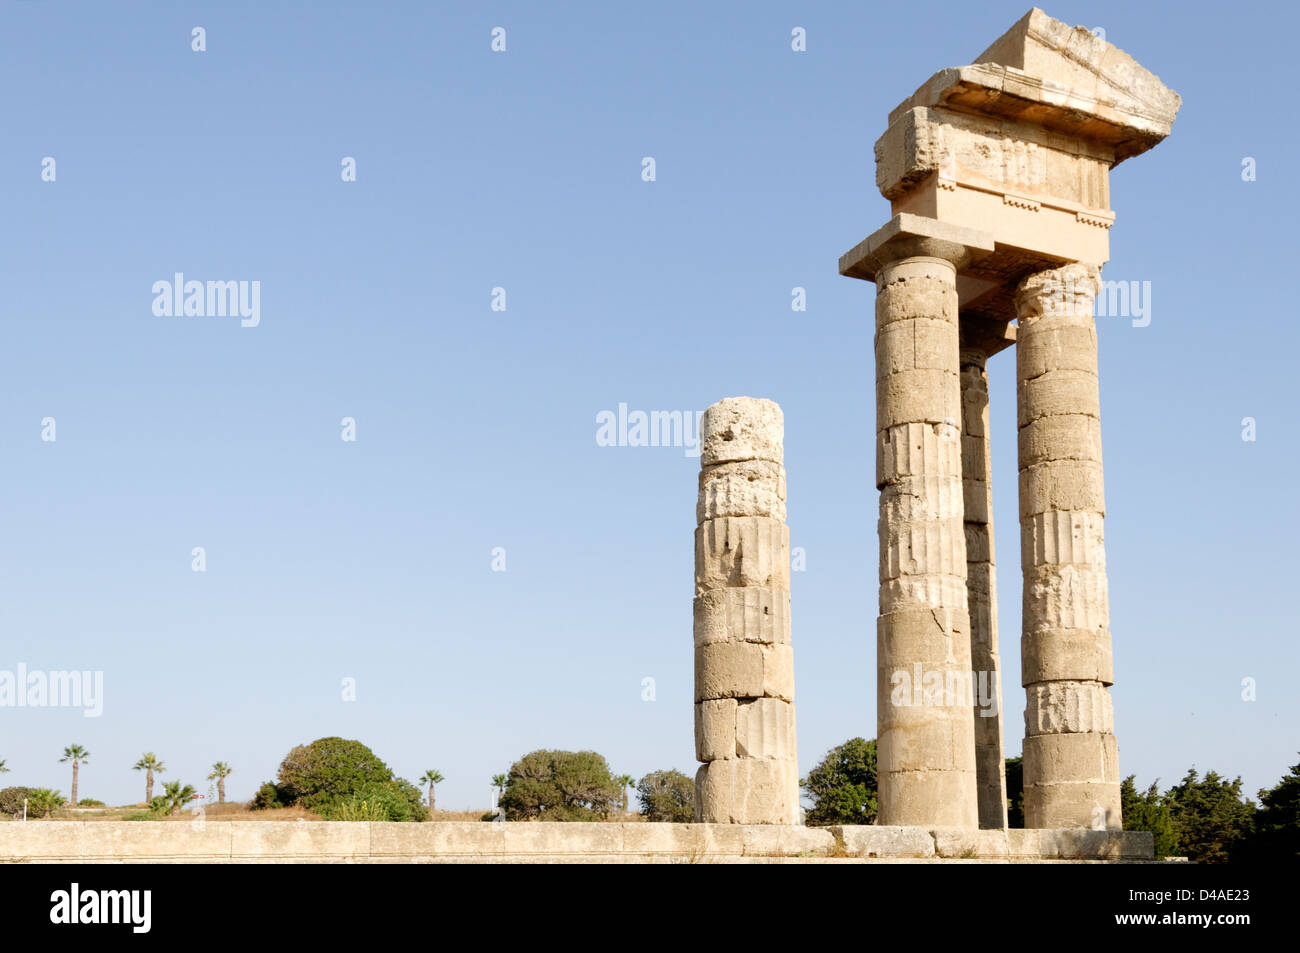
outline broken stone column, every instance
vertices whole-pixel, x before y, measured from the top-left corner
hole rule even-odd
[[[996,574],[992,522],[992,500],[987,360],[993,347],[977,339],[971,330],[985,326],[978,318],[962,318],[961,376],[962,390],[962,473],[968,597],[971,631],[971,662],[975,677],[974,736],[979,827],[994,829],[1007,827],[1007,804],[1002,735],[1002,708],[997,626]]]
[[[704,762],[696,774],[696,820],[704,823],[798,824],[799,798],[796,752],[793,661],[790,636],[788,529],[785,524],[785,474],[783,464],[783,415],[778,405],[768,400],[737,396],[711,405],[701,419],[701,468],[695,538],[696,597],[694,603],[695,687],[695,734],[697,759]]]
[[[963,828],[978,828],[971,676],[971,632],[967,598],[961,447],[962,398],[955,262],[968,254],[962,244],[933,237],[948,230],[918,223],[928,234],[886,230],[875,237],[876,324],[877,484],[880,491],[880,579],[877,653],[879,824]]]
[[[1023,585],[1022,678],[1027,693],[1026,726],[1023,751],[1025,824],[1027,828],[1120,827],[1120,782],[1109,685],[1114,683],[1103,531],[1104,508],[1096,334],[1092,302],[1099,288],[1099,269],[1093,265],[1072,264],[1037,272],[1023,279],[1016,290],[1020,498]]]

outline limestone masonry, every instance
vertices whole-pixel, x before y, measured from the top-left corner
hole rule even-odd
[[[961,831],[865,826],[810,828],[777,825],[547,822],[519,823],[433,822],[426,823],[356,822],[209,821],[200,829],[188,822],[46,822],[0,823],[0,863],[662,863],[922,863],[967,862],[974,856],[986,862],[1089,863],[1105,861],[1144,862],[1152,857],[1152,834],[1134,831]]]
[[[1169,134],[1181,99],[1128,55],[1081,27],[1072,28],[1034,8],[968,66],[940,70],[894,110],[875,148],[877,187],[891,203],[892,219],[839,259],[840,274],[876,283],[876,426],[880,556],[877,691],[880,824],[964,829],[1006,827],[1006,793],[1001,744],[1001,696],[984,705],[974,692],[931,691],[937,686],[998,684],[999,660],[989,458],[988,359],[1006,347],[1016,346],[1023,593],[1021,667],[1027,702],[1023,755],[1026,828],[1120,828],[1118,755],[1109,692],[1113,671],[1104,546],[1104,505],[1096,335],[1092,311],[1115,217],[1108,198],[1111,168],[1153,147]],[[919,672],[925,692],[896,691]]]
[[[790,641],[789,546],[785,515],[784,427],[781,409],[772,401],[742,397],[719,401],[706,410],[701,421],[701,467],[695,538],[694,642],[695,646],[695,739],[697,759],[703,763],[696,776],[696,820],[707,823],[798,824],[798,770],[796,758],[793,659]]]
[[[1022,588],[1021,673],[1027,696],[1023,753],[1025,827],[1120,829],[1119,768],[1110,697],[1113,669],[1104,544],[1104,500],[1094,299],[1108,251],[1110,169],[1168,136],[1181,99],[1125,53],[1080,27],[1071,28],[1034,8],[970,65],[939,71],[893,111],[875,149],[877,187],[891,203],[892,219],[839,259],[840,274],[875,282],[876,484],[879,491],[879,615],[877,623],[877,736],[880,825],[958,830],[1007,827],[990,456],[988,360],[1008,347],[1016,347]],[[731,397],[704,413],[696,538],[695,661],[696,815],[699,822],[797,824],[798,804],[782,411],[771,401]]]

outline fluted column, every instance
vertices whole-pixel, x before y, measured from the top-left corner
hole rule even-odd
[[[794,677],[790,636],[788,531],[785,522],[785,473],[783,465],[783,415],[778,405],[768,400],[741,397],[722,400],[706,409],[701,422],[701,467],[695,539],[695,734],[697,759],[703,762],[696,775],[696,820],[705,823],[796,824],[799,807],[795,728]]]
[[[1023,749],[1025,822],[1028,828],[1120,827],[1120,788],[1109,686],[1113,679],[1103,527],[1105,509],[1101,450],[1096,329],[1091,307],[1099,286],[1099,268],[1075,264],[1032,274],[1021,282],[1016,292],[1020,492],[1023,587],[1022,678],[1027,693],[1026,730]]]
[[[987,353],[983,348],[966,346],[964,340],[961,355],[962,411],[962,470],[968,601],[971,630],[971,663],[975,676],[974,735],[979,827],[995,829],[1007,827],[1007,807],[1002,732],[1002,706],[1000,660],[998,647],[995,554],[993,533]]]
[[[882,264],[877,273],[876,323],[877,485],[880,490],[880,581],[878,633],[878,740],[879,823],[976,829],[978,823],[971,696],[971,632],[967,601],[961,450],[961,397],[956,272],[953,262],[938,257],[904,257]]]

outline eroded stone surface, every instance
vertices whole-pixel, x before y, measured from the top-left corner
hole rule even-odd
[[[955,265],[965,254],[953,250],[950,260],[916,256],[881,262],[877,280],[876,318],[877,482],[880,489],[880,614],[878,622],[877,734],[881,824],[931,824],[973,828],[978,826],[973,714],[970,702],[971,642],[966,585],[967,564],[961,436],[963,407]],[[961,684],[967,691],[954,701],[946,689],[936,698],[925,686],[937,678],[941,685]]]
[[[788,759],[790,752],[795,751],[795,711],[792,703],[779,698],[740,699],[736,712],[735,745],[738,757],[773,759]]]
[[[1000,713],[972,727],[948,705],[920,711],[892,702],[889,679],[917,664],[947,678],[966,667],[990,675],[999,671],[986,360],[1015,343],[1023,604],[1020,665],[1027,696],[1025,756],[1027,824],[1044,829],[1119,826],[1116,752],[1108,690],[1113,674],[1104,534],[1105,505],[1096,329],[1092,309],[1116,214],[1110,207],[1109,174],[1115,165],[1154,146],[1170,133],[1181,99],[1132,57],[1081,27],[1070,27],[1035,8],[968,65],[940,70],[892,111],[875,149],[877,185],[891,204],[891,219],[840,258],[840,274],[875,282],[876,486],[881,491],[878,707],[881,823],[923,824],[959,833],[975,827],[969,807],[978,797],[980,825],[1004,824]],[[986,850],[979,834],[945,834],[941,854]],[[1037,854],[1026,832],[1005,845],[1007,855]],[[965,778],[968,751],[976,751],[977,778]]]
[[[706,409],[701,420],[701,466],[708,467],[723,463],[756,460],[783,463],[784,418],[780,407],[771,400],[737,396],[719,401]]]
[[[696,646],[728,641],[773,644],[785,644],[790,642],[790,600],[788,591],[756,587],[735,587],[709,590],[696,598],[694,605],[694,636]]]
[[[1100,284],[1097,267],[1075,264],[1031,274],[1017,286],[1018,345],[1033,355],[1033,368],[1018,360],[1023,597],[1022,676],[1027,693],[1026,734],[1023,746],[1026,826],[1035,828],[1116,827],[1120,825],[1118,762],[1108,684],[1113,680],[1104,543],[1104,498],[1097,380],[1096,367],[1096,338],[1092,323],[1092,300]],[[1040,336],[1050,342],[1050,347],[1037,346]]]
[[[696,590],[698,596],[711,589],[754,587],[789,591],[789,553],[788,532],[782,520],[758,516],[733,516],[703,521],[696,529]]]
[[[694,605],[696,755],[704,763],[696,777],[696,820],[706,823],[790,825],[798,822],[798,774],[796,756],[793,655],[790,643],[789,584],[789,538],[785,523],[785,475],[782,459],[783,420],[780,408],[770,401],[733,397],[707,408],[701,424],[703,445],[695,543],[696,598]]]
[[[697,817],[707,823],[756,824],[798,824],[797,786],[798,782],[797,765],[791,760],[738,758],[706,763],[698,769],[696,777],[696,797]]]
[[[781,464],[762,460],[751,460],[706,467],[701,471],[697,509],[697,522],[732,516],[762,516],[784,521],[786,517],[786,492],[784,468]]]

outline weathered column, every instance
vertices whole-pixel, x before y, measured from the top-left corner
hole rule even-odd
[[[783,465],[783,415],[778,405],[769,400],[741,397],[722,400],[706,409],[701,422],[701,467],[695,538],[696,597],[694,607],[696,754],[703,763],[696,776],[696,820],[705,823],[797,824],[799,805],[795,725],[793,661],[790,637],[788,529],[785,524],[785,473]]]
[[[1099,285],[1099,268],[1074,264],[1031,274],[1016,290],[1020,493],[1023,587],[1022,680],[1027,692],[1026,731],[1023,750],[1025,823],[1027,828],[1120,827],[1120,787],[1109,685],[1114,683],[1103,534],[1104,503],[1097,368],[1097,339],[1092,307]]]
[[[962,471],[968,602],[971,631],[971,662],[975,677],[974,734],[979,823],[980,828],[1006,828],[1007,807],[1002,735],[1002,704],[997,629],[997,607],[989,436],[987,349],[968,341],[963,333],[961,356],[962,412]]]
[[[876,324],[877,484],[880,491],[880,582],[878,631],[878,748],[879,824],[974,828],[978,825],[971,695],[971,633],[967,599],[961,456],[961,397],[956,270],[952,261],[937,257],[910,256],[882,262],[877,272]]]

